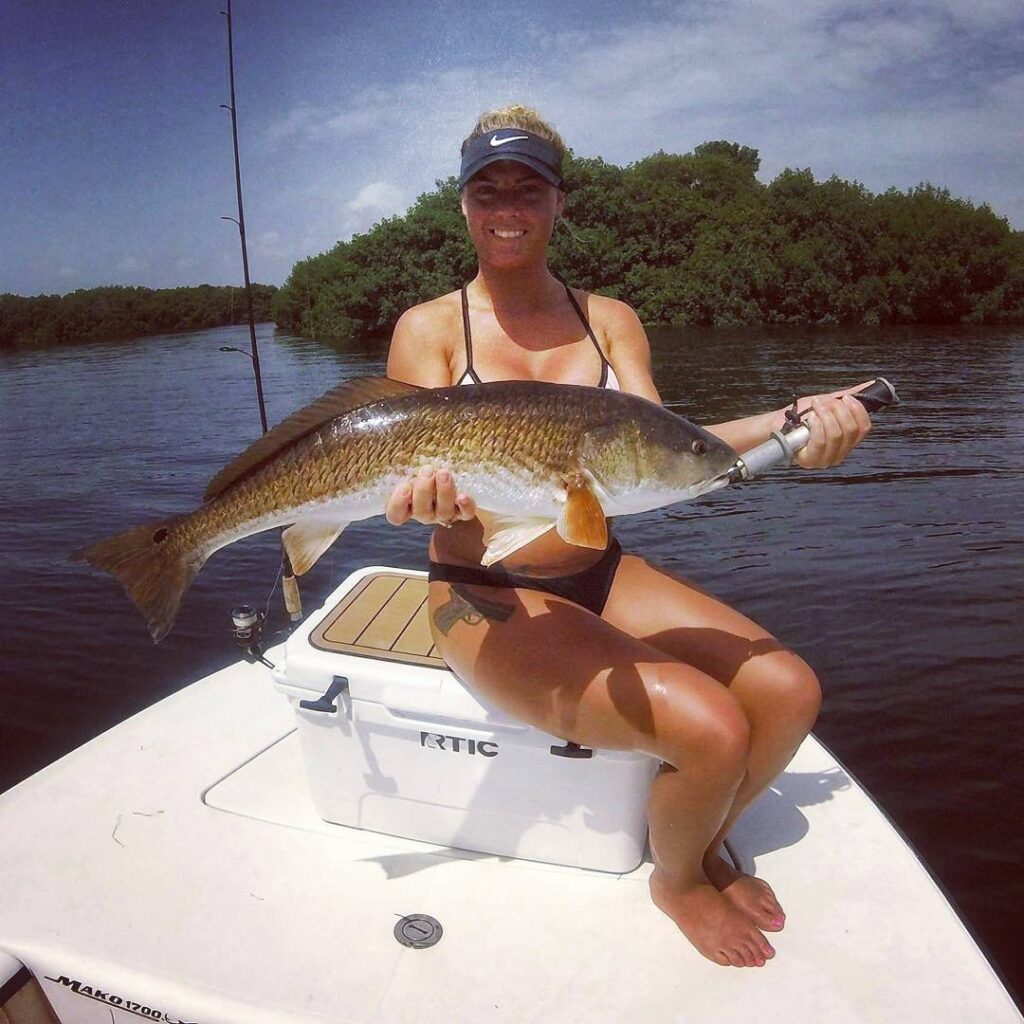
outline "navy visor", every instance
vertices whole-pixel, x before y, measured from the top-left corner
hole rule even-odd
[[[519,162],[529,167],[552,185],[560,187],[562,183],[561,160],[558,150],[547,140],[521,129],[508,128],[489,132],[470,141],[463,152],[458,187],[463,188],[471,178],[486,166],[504,160]]]

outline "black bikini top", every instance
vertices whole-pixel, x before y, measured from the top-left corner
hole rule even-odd
[[[603,352],[584,313],[567,285],[563,285],[568,299],[579,317],[600,358],[602,367],[600,380],[597,386],[603,388],[607,387],[616,390],[621,390],[616,374]],[[473,367],[472,344],[467,286],[463,285],[461,290],[462,300],[462,311],[467,363],[467,368],[456,384],[483,384]]]

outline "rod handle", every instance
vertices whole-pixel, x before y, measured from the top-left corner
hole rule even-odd
[[[872,414],[890,406],[901,404],[895,388],[891,382],[883,377],[878,377],[859,392],[855,393],[853,397],[857,398],[865,407],[868,412]]]
[[[730,483],[748,480],[780,465],[788,465],[796,453],[806,446],[810,437],[810,430],[804,421],[781,431],[773,432],[769,440],[742,455],[729,473]],[[869,413],[874,413],[891,406],[900,404],[895,388],[885,377],[878,377],[854,395],[864,406]]]

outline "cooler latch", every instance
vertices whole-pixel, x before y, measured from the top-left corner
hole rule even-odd
[[[338,710],[334,702],[339,695],[348,691],[349,683],[347,677],[334,677],[330,685],[324,694],[316,700],[299,700],[299,707],[308,710],[333,714]]]
[[[564,746],[553,745],[549,748],[550,754],[562,757],[580,759],[587,759],[594,757],[594,750],[589,748],[582,747],[574,742],[567,740]]]

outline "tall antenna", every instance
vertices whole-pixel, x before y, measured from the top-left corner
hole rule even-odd
[[[227,0],[227,10],[219,12],[225,16],[227,24],[228,58],[231,104],[221,104],[222,108],[229,110],[231,116],[238,218],[225,217],[221,218],[232,221],[237,225],[240,238],[251,347],[251,355],[262,427],[264,433],[268,430],[263,392],[255,325],[251,284],[249,271],[240,169],[237,122],[236,98],[233,53],[233,44],[231,0]]]
[[[251,284],[249,272],[240,168],[233,52],[233,41],[231,0],[227,0],[227,10],[219,12],[225,16],[227,25],[228,57],[231,102],[220,106],[229,111],[231,116],[238,218],[222,217],[237,224],[240,239],[251,348],[251,358],[254,374],[262,429],[265,434],[268,428],[264,399],[255,325]],[[282,586],[285,605],[291,619],[295,621],[302,617],[302,607],[297,583],[287,552],[282,543]]]

